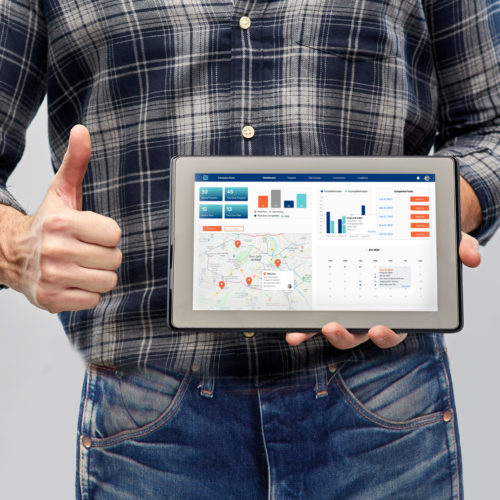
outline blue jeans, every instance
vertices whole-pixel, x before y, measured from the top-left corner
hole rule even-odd
[[[456,415],[447,357],[440,335],[418,335],[418,348],[409,352],[403,347],[383,350],[366,360],[347,360],[289,376],[228,377],[222,378],[199,377],[194,373],[179,374],[168,372],[159,361],[143,370],[114,370],[97,366],[88,366],[80,411],[77,453],[77,498],[97,500],[158,499],[286,499],[439,500],[463,498],[460,449]]]

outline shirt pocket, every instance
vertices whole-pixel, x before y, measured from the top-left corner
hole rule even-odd
[[[299,23],[294,35],[294,41],[298,44],[323,53],[329,54],[353,61],[372,61],[396,58],[398,54],[397,8],[391,0],[385,0],[358,2],[344,2],[344,0],[303,0],[299,13]]]

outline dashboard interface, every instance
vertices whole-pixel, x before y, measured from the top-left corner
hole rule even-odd
[[[435,176],[431,174],[252,174],[195,174],[193,289],[193,310],[285,310],[308,311],[344,310],[359,311],[437,311],[437,277]]]

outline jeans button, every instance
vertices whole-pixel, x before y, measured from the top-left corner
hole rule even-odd
[[[328,364],[328,368],[330,372],[331,373],[335,373],[337,370],[337,363],[333,362]]]
[[[453,414],[452,411],[448,410],[446,410],[443,415],[443,418],[444,422],[448,422],[453,418]]]

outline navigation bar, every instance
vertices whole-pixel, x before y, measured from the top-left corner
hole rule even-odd
[[[256,173],[234,174],[207,174],[197,173],[195,176],[195,182],[301,182],[435,182],[435,174],[333,174],[266,174]]]

